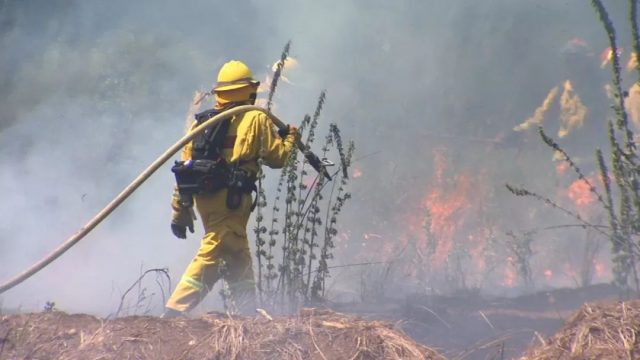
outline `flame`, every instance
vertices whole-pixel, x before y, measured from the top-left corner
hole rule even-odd
[[[594,259],[593,262],[594,269],[595,271],[595,275],[598,280],[606,281],[610,281],[612,278],[612,269],[601,259]]]
[[[335,236],[334,241],[334,245],[336,249],[342,249],[338,251],[348,251],[348,248],[357,242],[351,241],[351,237],[349,229],[348,231],[340,232]]]
[[[613,54],[611,47],[607,47],[601,54],[600,56],[601,64],[601,68],[603,68],[612,60]]]
[[[364,232],[363,237],[365,240],[369,240],[373,238],[382,238],[382,236],[378,234],[372,233],[365,233]]]
[[[640,83],[635,83],[629,90],[629,94],[625,101],[625,105],[627,109],[629,116],[637,130],[640,130]]]
[[[552,161],[557,162],[564,163],[565,161],[565,156],[560,151],[556,151],[554,150],[552,157]]]
[[[284,66],[282,71],[280,75],[280,80],[281,80],[289,84],[293,84],[286,75],[290,73],[290,71],[295,69],[299,67],[299,62],[295,58],[291,57],[286,57],[284,61]],[[277,70],[278,66],[281,62],[279,59],[278,61],[274,62],[272,66],[271,65],[271,69],[274,73]],[[270,79],[269,82],[270,85]]]
[[[613,52],[611,48],[612,47],[608,47],[601,53],[600,57],[601,63],[601,68],[603,68],[607,66],[613,59]],[[621,56],[623,52],[623,48],[618,48],[616,52],[618,56]]]
[[[295,68],[297,67],[299,63],[298,63],[297,59],[289,56],[285,58],[284,63],[284,69],[290,69]],[[281,61],[279,60],[275,62],[274,62],[271,68],[271,70],[275,72],[277,69],[278,65]]]
[[[314,188],[317,184],[317,179],[318,178],[309,176],[310,177],[306,177],[303,179],[303,183],[306,187],[306,190],[310,190]]]
[[[556,170],[556,174],[560,175],[564,175],[569,167],[568,163],[564,161],[560,161],[556,164],[555,168]]]
[[[287,57],[284,62],[284,66],[282,71],[280,75],[280,80],[289,84],[294,84],[287,76],[291,70],[298,68],[299,64],[298,60],[292,57]],[[272,80],[271,73],[265,76],[265,80],[261,82],[257,92],[259,93],[267,92],[270,89]],[[272,73],[275,72],[281,60],[277,60],[270,68]]]
[[[447,160],[445,148],[438,148],[433,151],[433,176],[426,188],[426,193],[419,197],[403,196],[405,212],[398,215],[402,229],[400,233],[394,235],[395,241],[385,241],[376,247],[369,247],[379,255],[384,255],[386,259],[395,258],[403,253],[406,257],[401,266],[408,279],[415,281],[427,281],[433,285],[432,281],[440,282],[444,286],[453,286],[448,274],[455,273],[464,277],[459,279],[467,284],[475,283],[480,284],[485,270],[485,251],[489,240],[496,230],[479,221],[484,190],[482,176],[463,172],[451,177],[446,174]],[[373,234],[377,231],[366,231],[368,240],[377,240]],[[464,268],[462,272],[458,272],[458,265]]]
[[[543,102],[535,111],[532,117],[526,119],[523,123],[516,126],[513,130],[518,132],[530,129],[534,126],[540,125],[543,121],[546,113],[557,95],[559,88],[556,86],[550,90]]]
[[[596,201],[595,195],[591,192],[590,187],[587,182],[583,179],[578,179],[569,186],[567,195],[574,203],[577,207],[581,207],[589,205]]]
[[[352,178],[356,179],[362,177],[363,173],[359,168],[354,168],[352,176]]]
[[[472,260],[466,265],[473,274],[479,275],[485,270],[484,253],[487,245],[487,241],[495,230],[486,226],[482,226],[472,221],[477,220],[477,213],[482,211],[479,205],[483,186],[479,177],[462,172],[451,178],[445,178],[446,162],[445,152],[440,148],[434,152],[434,179],[423,201],[423,207],[428,215],[426,219],[422,221],[422,227],[428,230],[429,236],[423,239],[422,250],[430,255],[430,265],[432,269],[445,270],[444,266],[448,265],[451,255],[458,251],[465,251]]]
[[[629,71],[630,72],[634,70],[638,67],[638,57],[636,52],[631,52],[629,60],[626,66],[628,72]]]
[[[473,172],[456,169],[458,174],[451,174],[448,168],[447,148],[438,148],[433,151],[433,176],[425,185],[424,196],[413,196],[409,194],[400,194],[399,199],[405,211],[393,216],[386,221],[377,223],[361,233],[361,242],[367,242],[366,251],[359,252],[369,260],[373,254],[379,260],[396,260],[400,255],[403,260],[398,263],[398,271],[405,275],[404,281],[416,282],[423,286],[446,291],[457,286],[484,286],[489,278],[496,284],[512,287],[517,285],[519,278],[512,258],[510,265],[502,261],[492,268],[486,258],[494,254],[493,241],[494,235],[500,232],[498,228],[484,213],[492,193],[484,172]],[[396,224],[400,227],[389,230],[389,226]],[[419,192],[420,182],[414,187]],[[388,231],[394,231],[393,236],[388,236]]]
[[[547,269],[545,270],[544,270],[543,274],[546,280],[549,281],[553,278],[554,274],[552,270],[551,269]]]
[[[508,257],[507,260],[507,266],[505,267],[504,274],[504,278],[501,285],[511,288],[515,287],[515,286],[517,282],[517,274],[514,267],[514,261],[513,257]]]
[[[433,257],[433,262],[436,267],[441,266],[447,261],[448,256],[454,247],[454,236],[458,221],[457,217],[460,212],[469,206],[468,202],[466,198],[471,188],[471,180],[468,176],[460,175],[455,181],[457,190],[449,193],[441,191],[441,189],[437,187],[431,190],[427,195],[425,199],[425,205],[431,216],[431,222],[429,228],[430,232],[438,239]]]
[[[561,125],[557,135],[562,138],[569,134],[573,130],[582,127],[587,113],[587,109],[578,95],[574,93],[572,84],[568,79],[563,86],[563,92],[560,98],[560,119]]]

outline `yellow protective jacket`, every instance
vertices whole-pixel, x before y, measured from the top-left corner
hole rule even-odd
[[[294,147],[295,135],[288,135],[283,141],[275,131],[274,127],[267,115],[262,112],[253,110],[235,116],[231,119],[226,138],[235,138],[234,147],[223,149],[223,156],[228,163],[240,161],[240,168],[245,170],[254,176],[258,173],[258,158],[262,158],[265,164],[272,168],[282,168],[285,164],[289,155]],[[192,141],[184,147],[181,157],[183,161],[190,160],[192,156]],[[179,197],[175,189],[172,203],[172,207],[176,212],[180,210]],[[189,131],[198,126],[194,123]]]
[[[255,309],[255,289],[250,248],[247,237],[246,228],[251,211],[251,196],[247,194],[237,209],[228,209],[226,203],[227,189],[215,193],[195,196],[195,204],[203,224],[205,232],[198,251],[188,266],[166,305],[167,308],[183,312],[194,309],[220,278],[227,280],[232,297],[236,305]],[[236,137],[234,142],[228,141],[229,147],[224,149],[223,155],[227,162],[241,161],[241,167],[254,175],[258,172],[257,158],[262,158],[267,165],[274,168],[279,168],[284,166],[296,140],[293,135],[288,135],[283,141],[275,132],[271,122],[264,113],[257,111],[250,111],[231,118],[227,137]],[[174,219],[186,210],[181,207],[176,189],[172,203]],[[192,155],[192,142],[183,149],[182,160],[190,160]]]

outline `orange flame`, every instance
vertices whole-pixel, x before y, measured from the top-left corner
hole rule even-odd
[[[402,196],[406,212],[398,214],[403,231],[394,235],[395,241],[382,241],[379,246],[372,246],[367,249],[389,258],[395,258],[401,254],[409,257],[403,262],[401,271],[411,280],[428,281],[431,287],[444,280],[444,286],[453,286],[449,277],[453,273],[461,278],[452,281],[462,280],[468,287],[482,284],[486,269],[485,259],[489,241],[496,232],[494,225],[488,224],[480,214],[484,211],[485,195],[490,194],[484,180],[485,173],[478,175],[462,171],[455,175],[448,175],[446,149],[441,148],[433,151],[433,175],[424,195],[420,197]],[[363,241],[379,243],[374,233],[385,234],[372,229],[363,233]],[[514,271],[512,283],[516,283],[517,275]],[[462,272],[457,266],[463,267]]]
[[[601,53],[600,57],[601,63],[601,68],[603,68],[607,66],[613,59],[613,52],[611,48],[612,47],[608,47]],[[621,56],[623,52],[623,48],[618,48],[616,52],[618,56]]]
[[[636,52],[632,52],[630,56],[629,60],[626,66],[628,72],[629,71],[630,72],[636,69],[638,65],[638,57]]]
[[[554,274],[552,270],[551,269],[547,269],[545,270],[544,270],[543,274],[546,280],[549,281],[553,278]]]
[[[556,174],[560,175],[564,175],[569,167],[568,163],[564,161],[561,161],[557,163],[555,167],[556,171]]]
[[[593,262],[595,273],[596,279],[603,281],[610,281],[612,278],[612,269],[601,259],[594,259]]]
[[[469,224],[476,217],[472,215],[479,210],[477,204],[481,197],[477,195],[481,186],[479,179],[466,173],[461,173],[449,179],[445,179],[446,158],[444,150],[436,150],[434,154],[434,179],[429,191],[424,198],[422,206],[428,215],[427,221],[422,226],[427,228],[431,239],[424,238],[423,249],[431,248],[431,266],[441,269],[447,263],[452,252],[462,248],[471,256],[473,272],[480,274],[485,268],[483,252],[493,230],[488,228],[478,228],[478,224]],[[429,245],[427,241],[435,242]]]
[[[517,274],[514,267],[514,260],[512,257],[508,257],[507,260],[507,266],[505,267],[504,274],[504,278],[502,284],[503,286],[507,287],[512,288],[516,285],[517,281]]]
[[[582,102],[579,96],[574,92],[572,83],[568,80],[563,85],[563,91],[560,100],[560,120],[561,126],[558,132],[558,136],[562,138],[568,135],[573,130],[582,127],[587,113],[587,108]]]
[[[441,266],[447,259],[448,254],[453,250],[454,243],[454,235],[457,223],[456,218],[459,212],[463,210],[469,206],[466,198],[471,186],[470,178],[461,175],[457,180],[457,191],[448,194],[443,192],[436,188],[431,191],[427,196],[425,200],[425,206],[430,210],[431,218],[430,230],[433,235],[438,238],[438,242],[434,256],[434,265]]]
[[[636,131],[640,129],[640,83],[636,83],[631,86],[628,92],[628,96],[625,100],[625,105],[633,124],[634,124]]]
[[[373,238],[382,238],[382,236],[378,234],[372,233],[365,233],[364,232],[363,237],[365,240],[369,240]]]
[[[517,132],[524,131],[528,130],[542,124],[546,114],[553,102],[556,97],[559,90],[559,86],[555,86],[549,91],[542,104],[535,110],[533,115],[527,119],[522,123],[512,129]]]
[[[577,207],[581,207],[586,206],[593,203],[596,199],[595,195],[591,192],[590,187],[586,181],[582,179],[578,179],[571,184],[568,189],[568,196],[574,203]]]

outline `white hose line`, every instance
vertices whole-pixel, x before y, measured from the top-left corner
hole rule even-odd
[[[150,165],[136,178],[117,196],[93,218],[75,234],[69,238],[46,256],[23,272],[6,282],[0,285],[0,295],[8,290],[21,283],[48,265],[63,254],[82,239],[107,217],[135,191],[143,183],[169,159],[197,135],[220,121],[244,112],[255,110],[260,111],[266,114],[279,129],[286,128],[286,125],[278,118],[261,107],[250,105],[241,105],[220,113],[205,122],[186,135],[168,149]],[[296,144],[301,150],[305,150],[302,142],[298,140]]]

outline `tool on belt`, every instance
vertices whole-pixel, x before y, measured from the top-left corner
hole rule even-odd
[[[236,139],[227,135],[230,122],[230,119],[225,119],[193,138],[192,159],[185,161],[176,161],[171,170],[175,175],[181,205],[188,208],[193,207],[193,195],[200,195],[213,194],[223,189],[227,188],[227,195],[226,204],[229,209],[236,209],[241,205],[242,195],[256,191],[256,177],[240,168],[240,162],[228,163],[222,155],[225,148],[233,148]],[[200,125],[220,112],[214,109],[210,109],[195,115],[197,124]]]

